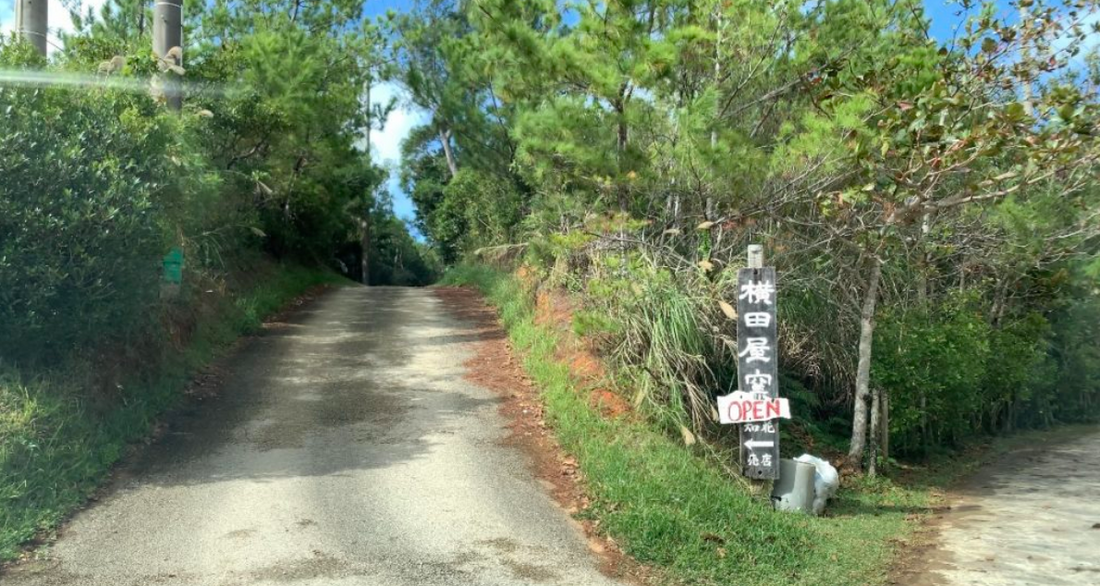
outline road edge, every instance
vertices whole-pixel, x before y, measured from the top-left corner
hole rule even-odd
[[[469,343],[473,355],[463,364],[467,381],[492,391],[501,397],[499,412],[507,422],[509,433],[502,443],[523,452],[532,475],[541,483],[557,506],[561,508],[577,526],[586,539],[589,549],[598,561],[600,572],[611,578],[641,585],[650,583],[653,571],[622,552],[616,543],[598,530],[598,523],[581,515],[589,506],[591,501],[585,490],[583,477],[575,458],[563,450],[546,418],[540,391],[523,366],[522,359],[511,343],[495,309],[476,288],[467,286],[430,288],[433,294],[451,316],[470,324],[476,333],[475,339]]]
[[[155,416],[145,434],[127,443],[118,459],[111,464],[109,469],[97,482],[96,486],[83,502],[67,511],[61,519],[22,544],[20,554],[11,560],[0,560],[0,578],[13,569],[40,558],[44,550],[63,537],[74,518],[107,498],[118,489],[128,467],[145,455],[147,450],[154,449],[171,430],[173,422],[185,411],[216,402],[221,384],[219,373],[223,364],[231,360],[251,341],[292,314],[306,309],[338,286],[327,282],[313,285],[290,298],[272,313],[262,318],[260,328],[256,331],[242,332],[229,344],[217,350],[207,362],[187,373],[184,385],[175,391],[176,399],[172,405]]]

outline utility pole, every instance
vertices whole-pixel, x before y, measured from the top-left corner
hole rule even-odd
[[[369,286],[369,251],[371,243],[370,224],[370,214],[371,208],[369,200],[363,211],[363,216],[359,219],[360,225],[361,263],[361,283]],[[371,91],[373,83],[373,74],[369,74],[366,86],[367,121],[366,136],[366,147],[369,160],[371,145],[371,133],[373,122],[373,108],[371,102]]]
[[[155,54],[162,62],[162,69],[170,69],[166,73],[163,91],[167,103],[170,108],[177,111],[181,109],[183,96],[178,73],[171,71],[169,66],[182,67],[182,0],[154,0],[153,49]]]
[[[48,9],[47,0],[16,0],[16,28],[20,36],[32,44],[44,57],[47,53]]]

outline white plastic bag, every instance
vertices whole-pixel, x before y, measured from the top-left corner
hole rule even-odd
[[[839,476],[837,470],[826,460],[807,454],[803,454],[793,460],[815,466],[815,494],[812,507],[814,516],[820,515],[825,507],[827,500],[835,495],[839,485]]]

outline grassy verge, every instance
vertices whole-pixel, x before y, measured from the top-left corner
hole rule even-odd
[[[192,329],[181,349],[171,342],[171,332],[161,329],[145,342],[119,345],[112,368],[120,370],[117,378],[104,377],[102,360],[74,360],[69,364],[44,372],[27,372],[0,365],[0,562],[16,558],[23,543],[54,527],[89,498],[130,443],[147,435],[158,416],[179,402],[190,375],[225,351],[240,335],[258,329],[264,318],[313,286],[343,280],[330,272],[296,266],[278,266],[242,293],[204,300],[202,312],[179,302],[176,309],[193,315]]]
[[[827,517],[815,518],[773,512],[765,500],[754,496],[705,457],[649,425],[624,419],[605,420],[578,391],[566,365],[555,360],[556,333],[535,324],[532,298],[512,276],[482,266],[456,268],[446,278],[445,283],[476,285],[498,309],[515,347],[524,355],[526,368],[542,389],[546,409],[561,444],[579,460],[601,529],[609,534],[634,558],[662,569],[673,582],[697,584],[871,584],[884,582],[896,541],[907,537],[915,528],[911,513],[924,511],[934,500],[931,488],[905,488],[881,480],[843,489]]]

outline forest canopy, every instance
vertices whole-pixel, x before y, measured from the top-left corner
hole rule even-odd
[[[548,281],[572,289],[599,318],[588,322],[634,398],[676,427],[715,431],[714,396],[736,389],[733,322],[726,316],[747,243],[761,243],[780,274],[780,338],[785,391],[800,406],[809,432],[851,438],[843,445],[855,467],[867,461],[867,446],[889,429],[895,454],[913,456],[959,445],[971,436],[1100,417],[1100,237],[1100,192],[1098,188],[1098,15],[1096,2],[959,2],[961,25],[952,39],[933,39],[923,3],[916,0],[757,1],[753,0],[463,1],[434,0],[387,21],[397,78],[431,119],[406,140],[402,179],[419,208],[418,225],[446,262],[519,256]]]

